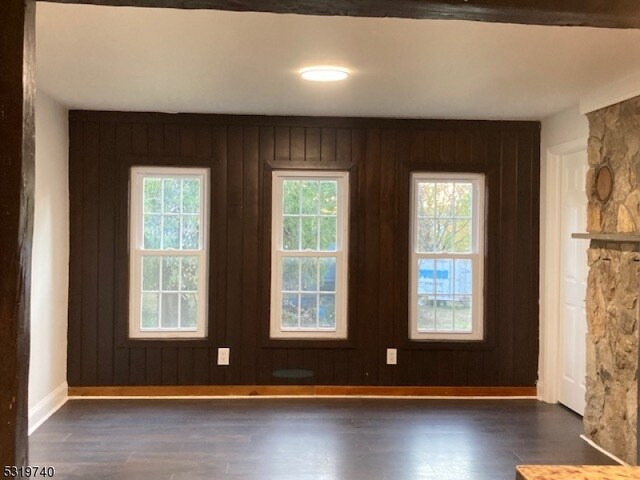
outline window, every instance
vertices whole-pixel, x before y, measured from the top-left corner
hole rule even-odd
[[[348,237],[348,172],[307,172],[277,171],[273,174],[272,225],[272,267],[271,324],[270,333],[272,338],[295,338],[326,339],[347,338],[347,271]]]
[[[130,226],[130,326],[129,333],[131,338],[202,338],[206,337],[207,283],[208,220],[207,216],[208,196],[208,169],[182,168],[133,167],[131,177]]]
[[[483,336],[483,291],[484,227],[484,176],[480,174],[449,174],[413,173],[411,181],[412,185],[410,265],[410,338],[414,340],[481,340]]]

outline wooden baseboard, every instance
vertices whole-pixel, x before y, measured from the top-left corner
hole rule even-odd
[[[121,396],[150,397],[203,397],[246,396],[375,396],[392,397],[396,396],[419,397],[535,397],[537,393],[536,387],[449,387],[427,386],[320,386],[110,386],[88,387],[69,387],[68,397],[117,397]]]

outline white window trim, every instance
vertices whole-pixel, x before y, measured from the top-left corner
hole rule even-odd
[[[410,262],[409,295],[409,310],[410,314],[409,329],[409,338],[413,340],[480,341],[484,339],[484,242],[484,233],[485,213],[484,206],[485,184],[485,175],[476,173],[445,173],[415,172],[411,175],[411,207],[409,253]],[[473,197],[475,201],[473,205],[472,253],[468,254],[453,253],[431,254],[420,254],[416,252],[416,186],[418,182],[424,180],[447,181],[470,181],[473,186]],[[452,258],[471,259],[473,275],[472,304],[472,333],[436,332],[419,332],[417,326],[417,313],[418,259],[424,257],[437,259],[442,258]]]
[[[129,222],[130,240],[130,252],[129,323],[129,337],[133,339],[201,339],[207,337],[208,289],[209,211],[209,168],[148,167],[131,167],[130,200],[130,218]],[[200,234],[200,242],[201,248],[197,250],[143,250],[143,180],[145,176],[164,177],[170,177],[181,176],[201,179],[202,188],[200,202],[201,219]],[[140,324],[141,308],[142,274],[142,259],[143,255],[166,256],[179,256],[186,255],[198,257],[199,274],[198,283],[198,307],[196,328],[190,329],[142,329]]]
[[[344,171],[272,171],[272,199],[271,296],[270,319],[270,338],[277,339],[310,339],[314,340],[335,339],[346,339],[348,327],[347,323],[348,271],[349,193],[349,173]],[[281,260],[285,256],[327,256],[336,258],[336,329],[285,329],[281,328],[282,281]],[[282,188],[284,180],[305,180],[308,179],[319,179],[336,180],[338,193],[337,228],[337,246],[335,252],[314,251],[284,251],[282,247]]]

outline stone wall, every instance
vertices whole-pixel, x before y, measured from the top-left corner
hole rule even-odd
[[[640,255],[637,244],[592,241],[588,254],[589,268],[587,302],[588,337],[587,342],[587,401],[584,420],[586,434],[598,444],[629,463],[637,464],[638,358],[638,295],[640,288]],[[588,159],[590,167],[586,187],[588,198],[588,232],[593,233],[640,233],[640,97],[589,114],[590,133]],[[613,173],[613,189],[609,198],[602,202],[595,193],[595,173],[604,165],[608,165]]]

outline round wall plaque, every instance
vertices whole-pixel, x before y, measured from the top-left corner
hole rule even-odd
[[[599,201],[605,204],[609,199],[611,195],[613,186],[613,175],[611,170],[608,165],[602,165],[597,169],[595,176],[595,193]]]

